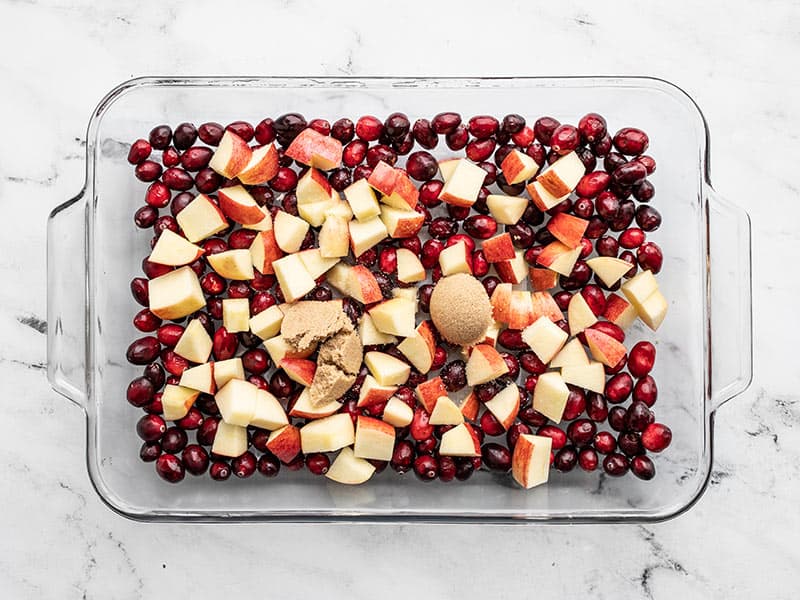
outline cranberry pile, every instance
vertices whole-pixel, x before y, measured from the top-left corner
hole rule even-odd
[[[543,247],[555,239],[545,226],[549,217],[561,211],[589,220],[579,259],[569,277],[560,276],[559,289],[550,290],[564,312],[573,294],[580,292],[596,315],[603,315],[609,287],[593,275],[585,260],[593,254],[620,258],[631,264],[628,279],[644,268],[658,274],[663,260],[661,248],[647,237],[661,225],[661,213],[650,205],[656,190],[648,178],[656,169],[656,160],[645,154],[650,140],[642,130],[626,127],[611,135],[602,116],[592,113],[581,118],[576,126],[543,116],[531,123],[521,115],[463,117],[451,111],[412,123],[403,113],[393,113],[383,121],[371,116],[330,122],[290,113],[252,125],[248,122],[160,125],[131,145],[128,157],[138,179],[149,184],[133,220],[138,228],[153,231],[152,247],[163,230],[179,231],[175,216],[199,193],[213,196],[220,187],[238,184],[221,176],[207,166],[225,130],[261,145],[277,142],[280,161],[278,173],[268,184],[248,189],[261,206],[298,215],[294,187],[305,168],[284,155],[284,150],[305,127],[343,142],[343,166],[327,173],[331,187],[340,192],[356,180],[367,177],[379,161],[402,166],[418,184],[427,235],[385,240],[355,259],[373,271],[386,298],[396,286],[396,248],[407,248],[419,256],[434,283],[441,277],[437,256],[445,248],[463,239],[472,251],[472,269],[490,294],[500,282],[475,242],[499,233],[485,201],[491,192],[517,196],[525,192],[525,182],[509,186],[498,167],[511,150],[519,149],[543,166],[574,150],[585,165],[586,173],[571,196],[544,214],[530,202],[519,222],[504,227],[532,267]],[[615,368],[605,368],[608,376],[604,395],[572,387],[561,424],[555,424],[531,407],[531,394],[546,366],[528,348],[517,330],[505,329],[497,341],[510,371],[504,378],[475,387],[477,398],[485,403],[512,380],[519,384],[522,402],[517,420],[507,431],[489,411],[483,411],[474,425],[482,444],[481,458],[453,458],[437,454],[440,437],[450,426],[431,426],[412,389],[429,377],[440,375],[449,393],[466,387],[465,365],[453,348],[440,341],[430,374],[416,373],[395,394],[416,411],[411,425],[398,430],[391,462],[371,461],[379,472],[389,466],[400,474],[412,470],[421,480],[465,481],[478,469],[509,472],[514,445],[520,434],[534,433],[552,438],[552,467],[561,472],[602,470],[614,477],[629,472],[647,481],[656,474],[649,452],[662,452],[671,442],[671,429],[655,421],[653,409],[658,393],[651,371],[657,354],[651,342],[638,342]],[[325,474],[332,458],[322,453],[302,455],[285,465],[266,449],[267,431],[250,427],[250,450],[233,460],[210,453],[220,416],[213,397],[202,393],[184,418],[169,424],[162,418],[161,391],[167,383],[177,384],[182,372],[192,365],[172,350],[183,332],[183,319],[165,323],[148,310],[148,281],[173,269],[143,259],[143,276],[131,280],[132,297],[144,307],[132,320],[143,335],[127,348],[127,361],[145,369],[127,388],[127,401],[145,412],[136,425],[142,461],[154,462],[158,474],[170,483],[207,472],[216,481],[259,474],[273,478],[283,469]],[[257,273],[251,282],[229,282],[217,275],[202,257],[189,266],[197,273],[208,304],[189,318],[201,320],[213,340],[213,361],[241,356],[248,380],[290,406],[300,393],[300,386],[274,367],[259,338],[248,332],[228,333],[222,325],[222,298],[249,298],[252,316],[284,300],[274,276]],[[443,186],[432,150],[442,145],[478,164],[486,173],[483,189],[472,209],[443,204],[438,198]],[[234,225],[202,243],[206,256],[229,249],[248,249],[257,232]],[[342,412],[380,417],[385,404],[357,409],[357,396],[367,371],[366,367],[345,397]],[[600,321],[592,326],[623,342],[626,333],[612,322]],[[322,277],[307,299],[328,300],[334,296]],[[354,322],[364,312],[364,306],[347,297],[344,308]],[[433,284],[419,287],[420,311],[427,312]],[[310,228],[301,248],[314,248],[318,228]],[[405,359],[390,345],[377,348]],[[566,319],[556,324],[568,332]]]

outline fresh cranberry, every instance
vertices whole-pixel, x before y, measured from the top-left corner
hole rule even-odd
[[[145,160],[150,156],[152,149],[151,144],[146,140],[142,139],[138,139],[130,147],[127,159],[130,164],[137,165]]]
[[[663,262],[663,254],[659,246],[653,242],[646,242],[637,248],[637,260],[640,267],[644,270],[649,270],[656,274],[660,272]]]
[[[611,178],[615,183],[626,186],[632,186],[638,184],[644,180],[647,174],[645,166],[638,162],[632,161],[619,166],[612,171]]]
[[[578,464],[584,471],[591,472],[597,469],[599,462],[599,458],[596,451],[591,448],[584,448],[579,451],[578,458]]]
[[[161,353],[161,359],[166,371],[179,378],[185,370],[190,366],[189,361],[185,358],[175,353],[174,351],[165,349]]]
[[[490,275],[491,276],[484,277],[481,282],[488,296],[492,295],[495,289],[501,282],[496,276]]]
[[[503,347],[513,351],[527,349],[528,347],[527,343],[522,340],[521,332],[520,330],[506,329],[501,331],[498,337],[497,343]]]
[[[439,256],[445,246],[443,242],[438,239],[430,239],[425,242],[422,247],[422,253],[420,260],[425,268],[430,269],[437,265]],[[451,234],[449,233],[442,238],[443,239]]]
[[[644,449],[641,443],[640,435],[635,432],[626,431],[621,433],[617,438],[617,443],[618,447],[626,456],[631,457],[644,454]]]
[[[231,470],[230,465],[225,461],[217,460],[210,463],[209,474],[211,478],[216,481],[225,481],[231,476]]]
[[[597,239],[604,235],[608,230],[608,224],[603,219],[598,216],[594,216],[589,219],[589,224],[585,232],[585,237],[589,239]]]
[[[203,416],[199,409],[192,407],[184,417],[176,422],[176,425],[183,430],[195,430],[199,428],[203,421]]]
[[[164,433],[161,440],[162,448],[164,452],[173,453],[177,453],[184,449],[188,441],[187,435],[182,429],[173,426],[167,429]]]
[[[651,423],[646,427],[641,436],[642,444],[646,449],[652,452],[660,452],[667,448],[670,444],[672,439],[672,433],[669,427],[660,423]]]
[[[170,483],[179,483],[185,476],[184,466],[175,454],[163,454],[156,460],[156,471],[161,478]]]
[[[608,418],[609,412],[607,401],[603,395],[594,392],[590,392],[587,397],[587,405],[586,409],[587,415],[593,422],[603,422]]]
[[[374,169],[377,164],[382,161],[393,167],[397,161],[397,154],[394,150],[383,144],[379,144],[369,148],[366,154],[366,161],[368,166]]]
[[[513,450],[518,440],[520,435],[526,434],[530,434],[531,430],[529,426],[523,423],[514,423],[508,430],[506,436],[507,443],[509,448]]]
[[[641,341],[634,345],[629,352],[628,365],[628,369],[633,376],[640,378],[648,374],[652,369],[654,365],[656,354],[655,346],[651,343],[646,341]]]
[[[139,454],[140,458],[143,462],[152,462],[158,459],[162,452],[161,445],[157,442],[145,442],[141,445]]]
[[[480,427],[485,434],[491,436],[497,436],[502,434],[505,430],[503,426],[490,411],[486,410],[482,415],[480,419]]]
[[[617,258],[619,250],[619,243],[613,236],[603,236],[596,241],[595,246],[598,255]]]
[[[135,407],[141,407],[151,402],[155,391],[153,384],[148,378],[141,376],[131,381],[127,388],[126,397],[128,402]]]
[[[432,455],[421,455],[416,458],[413,463],[414,472],[420,480],[426,482],[434,480],[437,476],[439,467],[438,462]]]
[[[215,333],[213,340],[213,354],[216,360],[226,360],[234,357],[239,344],[238,339],[235,334],[227,331],[225,327],[220,327]]]
[[[574,215],[580,218],[587,219],[591,217],[594,213],[594,202],[588,198],[580,197],[573,204],[572,211]]]
[[[153,149],[163,150],[167,148],[171,142],[172,138],[172,129],[167,125],[158,125],[151,130],[149,134],[149,142]]]
[[[574,446],[567,446],[559,450],[555,455],[553,465],[555,469],[561,472],[568,472],[573,470],[577,464],[578,460],[578,453]]]
[[[487,239],[495,235],[497,231],[497,222],[493,217],[484,215],[474,215],[465,220],[463,227],[465,232],[474,238],[482,240]]]
[[[201,125],[198,129],[198,137],[202,141],[210,146],[217,146],[224,134],[224,129],[221,124],[213,122],[209,122]]]
[[[250,373],[257,375],[266,372],[270,365],[270,360],[266,351],[260,348],[253,348],[242,355],[242,360],[243,368]]]
[[[638,478],[646,481],[652,479],[655,475],[655,467],[653,462],[648,456],[634,456],[630,462],[631,472]]]
[[[618,404],[624,402],[631,394],[633,387],[633,380],[629,374],[625,373],[618,373],[609,379],[606,383],[604,394],[608,401],[614,404]]]
[[[645,152],[649,145],[649,139],[646,133],[641,130],[636,128],[628,127],[620,130],[614,135],[613,140],[614,147],[621,153],[627,155],[639,155]]]
[[[135,176],[140,180],[144,182],[150,182],[160,178],[163,169],[159,163],[149,160],[145,160],[139,163],[138,163],[135,169]]]
[[[645,203],[651,201],[655,194],[655,186],[649,181],[645,179],[634,186],[632,193],[635,199]]]
[[[440,373],[440,376],[445,387],[450,392],[457,392],[467,385],[466,376],[466,365],[463,360],[457,359],[445,365]]]
[[[572,297],[572,293],[568,291],[562,291],[555,294],[553,298],[559,308],[563,311],[567,311],[570,302]]]
[[[294,190],[297,184],[298,178],[295,171],[287,167],[280,167],[276,176],[268,183],[276,192],[288,192]]]
[[[496,142],[492,139],[480,139],[469,142],[466,147],[466,154],[469,159],[477,163],[484,161],[490,158],[496,147]]]
[[[144,308],[136,314],[133,320],[134,325],[139,331],[151,333],[157,330],[163,321],[156,316],[148,309]]]
[[[239,478],[247,478],[251,476],[255,473],[257,466],[257,460],[254,454],[248,451],[233,460],[231,465],[234,475]]]
[[[449,149],[454,151],[458,151],[464,148],[467,144],[469,140],[469,134],[465,125],[461,124],[451,131],[446,134],[445,141]]]
[[[580,142],[580,135],[578,129],[571,125],[564,124],[556,128],[551,135],[551,144],[552,150],[561,155],[564,155],[577,149]]]
[[[595,156],[599,157],[603,157],[607,155],[611,150],[612,146],[612,139],[610,135],[606,132],[603,136],[591,143],[591,150]]]
[[[626,428],[631,431],[638,432],[642,432],[652,422],[653,414],[645,403],[640,401],[634,401],[629,407],[626,413],[625,422]]]
[[[579,419],[571,422],[567,429],[567,435],[575,446],[584,446],[590,443],[598,430],[594,422],[588,419]]]
[[[622,431],[625,427],[625,421],[626,409],[621,406],[615,406],[610,409],[608,413],[608,423],[611,428],[616,431]]]
[[[139,365],[144,365],[152,362],[158,357],[160,350],[160,345],[157,338],[152,336],[146,336],[138,339],[131,343],[127,350],[126,355],[127,360],[132,364]]]
[[[589,113],[581,118],[578,125],[579,131],[584,142],[592,143],[603,138],[607,131],[606,122],[602,116],[596,113]]]
[[[580,388],[575,388],[570,390],[564,410],[562,418],[565,420],[570,421],[580,416],[584,411],[586,407],[586,397],[584,392]],[[570,425],[570,427],[575,424],[574,423]]]
[[[560,428],[553,425],[544,425],[537,430],[537,435],[549,437],[552,439],[552,450],[558,450],[565,446],[567,439],[567,434]]]
[[[210,194],[216,191],[221,186],[223,181],[222,177],[210,168],[204,168],[199,171],[195,177],[195,185],[198,191],[205,194]]]
[[[483,462],[490,470],[502,472],[508,472],[511,468],[511,453],[508,448],[500,444],[494,443],[488,443],[482,446],[481,453]]]
[[[400,440],[395,446],[390,462],[390,466],[398,473],[404,473],[409,471],[412,467],[415,455],[415,451],[412,443],[406,440]]]
[[[607,189],[610,182],[610,175],[604,171],[594,171],[583,176],[578,183],[575,191],[579,196],[587,198],[594,198]]]
[[[636,222],[643,231],[650,232],[655,230],[660,227],[662,219],[658,210],[650,206],[641,205],[636,208],[635,216]]]
[[[617,453],[613,453],[606,456],[603,461],[603,470],[609,475],[615,477],[623,476],[627,473],[629,466],[628,460],[624,455]]]
[[[306,456],[306,466],[311,473],[315,475],[324,475],[328,472],[330,465],[330,460],[327,455],[320,453],[314,453]]]
[[[633,400],[644,402],[648,407],[652,407],[656,403],[658,392],[655,380],[652,376],[648,375],[638,380],[633,389]]]
[[[535,138],[542,144],[546,146],[550,146],[552,136],[555,130],[560,126],[560,122],[553,118],[545,116],[538,119],[534,125],[534,130]]]
[[[153,442],[159,440],[166,430],[166,425],[164,420],[160,415],[148,414],[141,417],[137,423],[136,428],[137,433],[141,439],[147,442]]]
[[[363,116],[357,120],[355,128],[355,134],[361,139],[368,142],[377,140],[380,136],[383,130],[383,125],[375,116]]]
[[[457,113],[451,112],[438,113],[432,120],[431,125],[432,129],[438,134],[446,134],[455,130],[462,122],[461,116]]]
[[[209,456],[207,451],[201,445],[193,444],[185,447],[182,453],[181,459],[186,471],[193,475],[201,475],[207,471],[209,463]]]
[[[414,417],[410,426],[410,434],[413,439],[418,441],[430,438],[433,433],[433,426],[429,424],[429,414],[423,407],[417,407],[414,413]]]
[[[593,442],[594,448],[600,453],[605,455],[613,453],[617,447],[617,442],[615,437],[611,433],[604,431],[596,433]]]

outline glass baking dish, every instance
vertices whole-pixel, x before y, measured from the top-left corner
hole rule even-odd
[[[116,512],[137,520],[370,521],[406,522],[425,521],[490,523],[658,521],[680,514],[697,500],[706,487],[711,470],[714,413],[724,402],[745,390],[751,380],[751,317],[750,228],[748,214],[717,196],[709,182],[709,135],[703,115],[690,97],[674,85],[658,79],[600,77],[443,79],[395,78],[144,78],[127,81],[108,93],[92,115],[87,132],[87,172],[84,190],[51,212],[48,225],[48,375],[53,388],[84,409],[87,420],[87,464],[90,478],[101,498]],[[655,201],[665,220],[654,238],[664,250],[665,263],[658,280],[671,305],[669,315],[657,334],[648,333],[639,322],[629,332],[630,339],[654,338],[659,354],[654,373],[659,385],[658,419],[671,427],[675,438],[669,450],[656,458],[657,478],[647,483],[630,476],[615,479],[596,473],[552,474],[549,484],[527,491],[512,486],[510,478],[481,471],[463,484],[423,484],[411,474],[400,476],[388,470],[361,487],[342,486],[300,471],[270,480],[258,477],[219,484],[206,477],[188,477],[179,485],[165,484],[139,457],[134,414],[125,399],[126,384],[141,370],[125,362],[125,350],[136,333],[129,320],[138,309],[129,291],[129,280],[138,274],[149,235],[132,226],[132,214],[142,202],[144,189],[125,160],[129,143],[160,123],[251,120],[292,111],[327,119],[403,111],[413,120],[450,110],[466,115],[520,113],[528,119],[547,114],[574,124],[585,112],[596,111],[607,117],[611,131],[628,124],[647,130],[658,169],[652,178],[658,191]],[[442,143],[433,153],[439,157],[449,153]]]

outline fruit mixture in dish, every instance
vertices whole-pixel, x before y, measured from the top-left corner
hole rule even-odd
[[[137,227],[155,233],[131,290],[143,309],[132,319],[141,336],[128,346],[127,360],[145,369],[127,388],[127,402],[144,410],[135,430],[144,441],[139,455],[168,483],[205,474],[217,481],[306,469],[341,484],[361,484],[387,468],[427,480],[466,481],[479,469],[506,473],[523,489],[546,483],[550,473],[579,469],[648,480],[656,475],[652,456],[670,445],[671,430],[654,419],[657,385],[651,374],[657,351],[650,341],[626,342],[626,330],[638,320],[655,332],[665,317],[668,304],[656,281],[664,255],[649,235],[661,226],[661,214],[650,204],[656,190],[648,178],[656,169],[645,132],[628,126],[612,134],[602,116],[590,112],[572,126],[545,116],[532,121],[518,115],[469,117],[447,112],[412,122],[403,113],[330,122],[291,113],[252,126],[248,122],[160,125],[131,145],[128,157],[138,179],[149,184],[134,218]]]

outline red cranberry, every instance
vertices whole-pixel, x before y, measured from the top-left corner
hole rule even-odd
[[[595,249],[600,256],[617,257],[619,250],[619,243],[613,236],[602,236],[595,244]]]
[[[449,217],[454,221],[461,221],[468,217],[471,211],[470,207],[463,207],[450,204],[446,204],[446,209]]]
[[[361,139],[368,142],[378,140],[383,130],[383,125],[375,116],[362,116],[357,122],[355,128],[355,134]]]
[[[410,434],[413,439],[419,441],[430,438],[433,433],[433,427],[429,423],[429,414],[421,407],[417,407],[415,410],[413,419],[410,428]]]
[[[638,380],[633,390],[633,400],[644,402],[649,407],[653,406],[656,402],[658,393],[655,380],[652,376],[648,375]]]
[[[347,144],[353,139],[355,131],[354,123],[349,118],[341,118],[333,123],[330,132],[331,137],[338,140],[343,144]]]
[[[597,316],[602,315],[606,308],[606,299],[604,294],[600,287],[595,285],[589,284],[584,287],[580,292],[592,311]]]
[[[179,378],[185,370],[189,367],[189,361],[171,350],[164,350],[161,354],[161,359],[166,371]]]
[[[594,198],[607,189],[610,182],[610,178],[609,174],[603,171],[595,171],[583,176],[579,182],[575,191],[579,196],[587,198]]]
[[[187,205],[193,201],[194,195],[187,192],[183,192],[176,195],[172,200],[170,206],[170,211],[173,217],[176,217]]]
[[[652,479],[655,475],[655,468],[654,464],[650,458],[646,456],[635,456],[630,462],[631,472],[638,478],[646,481]]]
[[[499,334],[497,342],[501,346],[510,350],[522,350],[528,347],[527,343],[522,340],[521,334],[520,330],[505,329]]]
[[[588,198],[578,198],[574,203],[572,207],[572,211],[574,215],[580,218],[587,219],[591,217],[594,213],[594,202]]]
[[[476,239],[487,239],[495,235],[497,231],[497,222],[493,217],[484,215],[474,215],[465,220],[463,227],[465,232]]]
[[[203,415],[197,408],[193,407],[189,409],[189,410],[186,416],[176,422],[176,425],[183,430],[194,430],[199,428],[203,421]]]
[[[250,477],[255,473],[257,466],[257,461],[255,455],[249,451],[236,458],[232,461],[232,469],[235,476],[242,479]]]
[[[152,148],[160,150],[166,149],[169,145],[172,139],[172,129],[167,125],[159,125],[152,129],[149,134],[149,141]]]
[[[384,122],[384,131],[389,138],[394,140],[402,137],[409,133],[411,125],[407,116],[402,113],[396,112],[389,115]]]
[[[437,265],[439,256],[444,247],[444,243],[438,239],[430,239],[425,242],[422,247],[422,253],[420,260],[425,268],[430,269]],[[451,235],[448,230],[447,234],[441,237],[444,238]]]
[[[409,176],[413,179],[423,182],[428,181],[434,178],[438,171],[438,164],[435,158],[429,153],[425,151],[419,151],[411,154],[407,159],[406,168]]]
[[[171,197],[170,189],[164,183],[157,181],[151,184],[148,188],[145,197],[145,202],[150,206],[156,208],[161,208],[165,207],[169,204]]]
[[[256,375],[266,372],[270,365],[269,355],[263,349],[255,348],[244,353],[241,358],[242,358],[243,368],[250,373]]]
[[[164,452],[173,453],[178,453],[185,447],[188,441],[187,435],[182,429],[173,426],[167,429],[164,433],[161,440],[162,448]]]
[[[553,296],[554,300],[559,308],[563,311],[567,311],[572,295],[569,291],[562,291],[557,293]]]
[[[628,430],[638,432],[642,432],[652,422],[653,414],[645,403],[640,401],[634,401],[630,406],[627,411],[625,419],[625,425]]]
[[[152,332],[156,331],[162,322],[160,318],[156,317],[149,309],[145,308],[136,314],[133,320],[134,327],[143,332]]]
[[[567,446],[559,450],[555,455],[553,465],[555,469],[561,472],[568,472],[573,470],[577,464],[578,458],[577,450],[572,446]]]
[[[480,427],[485,434],[491,436],[497,436],[502,434],[505,430],[503,426],[490,411],[486,410],[482,415],[480,419]]]
[[[489,138],[498,131],[499,123],[495,117],[486,115],[472,117],[469,121],[468,126],[468,130],[471,135],[480,140]]]
[[[150,403],[143,407],[143,410],[147,413],[153,415],[161,415],[163,412],[162,393],[156,393]],[[172,377],[165,381],[169,384],[178,384],[174,381]]]
[[[213,354],[216,360],[226,360],[234,357],[238,346],[238,339],[235,334],[227,331],[225,327],[220,327],[215,333],[213,340]]]
[[[137,227],[144,229],[152,227],[158,217],[158,211],[150,205],[140,207],[136,212],[134,216],[134,221]]]
[[[346,145],[343,151],[343,156],[342,160],[344,165],[351,168],[358,166],[364,161],[368,148],[368,144],[362,140],[355,140]]]
[[[623,432],[618,436],[617,441],[618,448],[627,456],[631,457],[644,454],[644,451],[639,434],[634,432]]]
[[[640,378],[648,374],[652,369],[654,365],[656,354],[655,346],[651,343],[646,341],[641,341],[634,345],[629,354],[628,363],[628,369],[633,376]]]
[[[606,132],[603,136],[596,140],[591,144],[591,149],[594,154],[598,157],[603,157],[607,155],[611,150],[612,146],[612,139],[610,135]]]
[[[136,165],[147,159],[150,155],[152,150],[151,144],[146,140],[142,139],[138,139],[130,147],[127,159],[130,164]]]
[[[633,195],[635,199],[641,202],[649,202],[655,196],[655,186],[647,180],[644,180],[633,187]]]
[[[608,229],[607,223],[601,218],[597,216],[593,216],[589,221],[589,223],[584,236],[589,239],[597,239],[604,235]]]
[[[180,155],[176,149],[171,146],[163,151],[161,160],[163,165],[166,167],[174,167],[180,163]]]
[[[157,335],[159,342],[165,346],[174,347],[177,343],[184,332],[184,328],[180,325],[170,323],[159,328]]]
[[[656,163],[654,159],[650,156],[646,155],[640,155],[633,159],[634,160],[644,165],[647,171],[648,176],[654,173],[656,169]]]
[[[340,192],[344,191],[352,182],[351,172],[345,168],[340,168],[331,172],[328,178],[331,186],[335,191]]]
[[[540,360],[536,355],[536,354],[530,351],[524,351],[518,355],[520,366],[526,371],[537,375],[546,372],[548,366]]]
[[[491,265],[488,263],[482,250],[477,250],[472,255],[472,272],[475,277],[482,277],[487,274]]]
[[[298,178],[296,172],[287,167],[281,167],[276,175],[269,183],[274,190],[278,192],[288,192],[294,190],[297,184]]]
[[[595,207],[599,216],[608,221],[615,219],[619,213],[620,209],[620,200],[611,191],[605,191],[600,193],[595,202]]]
[[[126,394],[127,400],[130,404],[136,407],[141,407],[151,402],[155,391],[153,384],[148,378],[141,376],[131,381],[128,386]]]
[[[213,296],[221,294],[225,289],[225,279],[215,273],[211,272],[204,275],[200,278],[200,283],[201,287],[206,294]]]
[[[491,297],[495,289],[501,282],[497,277],[491,275],[482,279],[482,284],[487,294]]]
[[[614,404],[618,404],[624,402],[631,394],[633,387],[633,381],[630,375],[626,373],[617,373],[606,382],[604,394],[608,401]]]
[[[508,472],[511,468],[511,453],[508,448],[500,444],[494,443],[487,443],[482,448],[482,458],[483,462],[490,470],[502,472]]]
[[[196,434],[197,443],[203,445],[209,446],[213,444],[216,433],[218,427],[219,419],[212,417],[206,417],[197,431]]]
[[[526,126],[517,132],[512,134],[511,139],[516,146],[520,148],[529,148],[533,142],[534,138],[534,132],[532,128]]]
[[[506,226],[506,232],[510,234],[514,246],[521,249],[529,248],[534,242],[534,233],[532,228],[521,222],[514,225],[510,225]]]
[[[587,396],[587,407],[586,409],[587,415],[593,422],[603,422],[608,418],[609,412],[607,401],[603,395],[592,392]]]
[[[408,440],[400,440],[395,446],[390,462],[390,466],[398,473],[405,473],[411,469],[415,455],[414,447]]]
[[[143,259],[142,264],[142,269],[145,275],[150,279],[156,278],[169,272],[172,270],[172,267],[151,262],[147,259]]]
[[[185,476],[185,472],[182,462],[173,454],[163,454],[156,460],[156,471],[161,478],[170,483],[179,483]]]
[[[198,191],[205,194],[209,194],[215,192],[221,185],[223,181],[222,177],[210,168],[204,168],[199,171],[195,177],[195,185]]]
[[[537,435],[549,437],[552,439],[552,450],[558,450],[565,446],[567,439],[566,433],[558,427],[553,425],[546,425],[539,428],[537,432]]]
[[[330,122],[324,119],[312,119],[308,124],[308,128],[312,129],[317,132],[324,136],[328,136],[331,132],[331,127]]]
[[[551,137],[551,146],[553,150],[560,155],[564,155],[577,149],[580,142],[580,135],[578,129],[571,125],[563,124],[554,130]]]
[[[577,446],[584,446],[590,443],[597,432],[597,428],[594,422],[588,419],[579,419],[570,423],[567,429],[567,435],[572,442]]]
[[[644,270],[649,270],[656,274],[660,272],[663,262],[663,254],[659,246],[653,242],[646,242],[637,248],[637,260],[640,267]]]
[[[591,448],[582,448],[578,455],[578,464],[584,471],[591,472],[597,469],[599,462],[599,458],[596,451]]]
[[[126,355],[127,360],[132,364],[139,365],[144,365],[152,362],[158,357],[160,350],[160,345],[157,338],[152,336],[146,336],[138,339],[131,343],[127,350]]]
[[[592,143],[603,138],[607,131],[605,119],[600,115],[596,113],[589,113],[580,119],[578,127],[582,138],[585,142]]]
[[[185,447],[182,453],[182,462],[186,470],[193,475],[200,475],[206,472],[208,468],[209,462],[208,452],[200,445],[193,444]]]
[[[439,467],[438,462],[432,455],[421,455],[416,458],[413,463],[414,472],[420,480],[426,482],[434,480],[437,476]]]
[[[625,422],[626,408],[619,406],[615,406],[608,411],[608,423],[611,428],[616,431],[622,431],[625,427]]]
[[[209,122],[201,125],[198,129],[198,137],[202,141],[210,146],[217,146],[224,134],[224,129],[221,124],[213,122]]]
[[[258,460],[257,465],[257,469],[260,474],[266,477],[274,477],[278,475],[281,467],[281,463],[275,456],[270,453],[264,453]]]
[[[160,178],[163,169],[159,163],[149,160],[145,160],[136,165],[135,176],[140,180],[144,182],[150,182]]]
[[[636,222],[643,231],[650,232],[655,230],[660,227],[662,219],[658,210],[650,206],[641,205],[637,207],[635,215]]]
[[[477,163],[484,161],[490,158],[496,147],[496,142],[492,139],[482,139],[478,140],[475,140],[467,144],[466,149],[466,154],[469,159]]]
[[[609,475],[615,477],[623,476],[627,473],[629,466],[628,460],[624,455],[617,453],[614,453],[607,455],[603,461],[603,470]]]
[[[149,379],[153,384],[154,388],[157,390],[163,386],[165,381],[165,374],[160,364],[156,363],[148,364],[143,371],[143,375]]]
[[[593,443],[596,450],[602,454],[611,454],[616,450],[617,446],[616,438],[610,432],[602,431],[604,432],[599,432],[595,435]]]
[[[252,125],[244,121],[234,121],[226,126],[226,130],[235,134],[246,142],[251,141],[254,136],[254,129]]]
[[[461,117],[458,113],[450,112],[446,112],[444,113],[439,113],[432,119],[431,124],[432,129],[438,134],[446,134],[452,132],[460,125],[462,120]]]
[[[466,386],[466,365],[463,360],[457,359],[445,365],[440,374],[444,387],[450,392],[457,392]]]
[[[640,162],[631,161],[616,168],[612,173],[611,177],[613,181],[621,185],[630,186],[638,184],[644,180],[647,174],[646,169]]]
[[[394,150],[383,144],[379,144],[369,148],[366,154],[366,160],[367,164],[370,168],[374,168],[381,161],[393,166],[397,163],[397,154]]]
[[[641,436],[642,444],[646,449],[652,452],[661,452],[670,445],[672,437],[672,433],[669,427],[660,423],[651,423],[646,427]]]
[[[424,148],[428,149],[432,149],[436,147],[438,143],[438,137],[430,122],[426,119],[419,119],[415,121],[412,130],[412,134],[417,143]]]
[[[328,472],[330,465],[330,460],[327,455],[320,453],[314,453],[307,456],[306,461],[306,466],[311,473],[315,475],[324,475]]]
[[[216,481],[225,481],[230,477],[231,473],[230,465],[224,461],[217,460],[211,463],[209,470],[209,474],[212,479]]]
[[[526,434],[530,434],[531,430],[529,426],[523,423],[514,423],[508,430],[506,436],[507,443],[509,448],[512,449],[514,448],[518,440],[520,435]]]
[[[466,127],[462,124],[446,134],[445,139],[447,145],[450,150],[457,151],[463,149],[467,144],[469,140],[469,134]]]
[[[300,113],[287,113],[274,120],[273,125],[277,141],[286,148],[294,139],[297,135],[307,127],[307,121]]]
[[[560,122],[553,118],[545,116],[547,117],[542,117],[537,120],[534,125],[534,130],[535,138],[542,144],[549,147],[551,143],[551,138],[555,130],[560,126]]]
[[[161,445],[157,442],[145,442],[141,445],[139,454],[140,458],[143,462],[152,462],[158,459],[162,452]]]
[[[147,442],[151,442],[158,441],[167,429],[164,419],[161,416],[153,414],[148,414],[141,417],[137,423],[136,427],[136,431],[140,438]]]
[[[639,129],[628,127],[620,130],[614,135],[613,140],[614,147],[621,153],[627,155],[638,155],[644,153],[647,149],[649,145],[649,139],[646,133]]]
[[[198,146],[187,149],[183,154],[181,158],[181,164],[186,171],[196,172],[207,167],[214,152],[209,148],[202,146]]]
[[[158,218],[155,223],[153,227],[156,237],[154,240],[165,230],[168,229],[176,233],[178,232],[179,228],[177,222],[175,218],[169,215],[165,215]]]
[[[570,421],[580,416],[584,411],[586,407],[586,400],[585,393],[577,387],[573,389],[571,389],[563,413],[563,420]],[[576,444],[577,442],[573,439]],[[574,423],[570,425],[571,427]]]
[[[432,181],[427,181],[420,187],[419,194],[419,199],[422,204],[428,208],[432,208],[441,204],[441,201],[438,199],[444,184],[438,180],[430,180]]]

